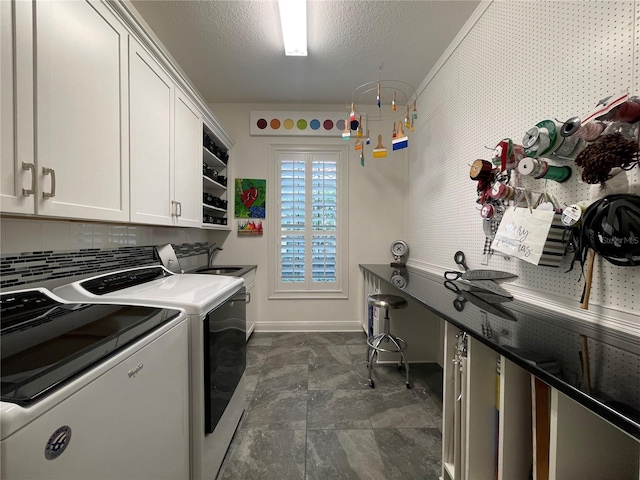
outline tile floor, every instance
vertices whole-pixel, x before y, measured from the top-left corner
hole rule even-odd
[[[406,389],[404,381],[404,371],[398,372],[395,365],[377,365],[374,369],[375,390],[368,387],[366,363],[366,337],[363,333],[253,333],[247,351],[247,407],[218,476],[218,480],[292,480],[369,479],[436,480],[440,474],[441,440],[442,370],[437,364],[411,364],[413,389]]]

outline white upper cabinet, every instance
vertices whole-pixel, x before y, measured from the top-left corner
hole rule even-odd
[[[130,133],[131,155],[131,221],[143,223],[189,227],[200,227],[202,222],[201,152],[202,120],[199,110],[175,85],[172,79],[147,51],[132,38],[130,45],[129,57],[130,65],[130,98],[131,128]]]
[[[129,221],[129,181],[127,76],[127,30],[103,3],[73,0],[44,0],[35,2],[36,74],[37,176],[40,187],[35,213],[46,215],[100,220]]]
[[[195,227],[200,227],[202,223],[202,159],[201,155],[202,131],[202,120],[200,112],[195,106],[180,90],[176,88],[175,103],[175,155],[174,184],[175,190],[174,201],[177,202],[178,211],[175,217],[175,224],[180,226]]]
[[[32,3],[12,0],[0,2],[0,172],[0,211],[12,213],[34,213],[37,188],[34,160],[33,127],[33,86]]]
[[[91,0],[0,0],[0,169],[0,212],[13,214],[201,228],[203,219],[202,133],[204,120],[208,120],[228,145],[232,141],[182,75],[143,29],[124,2]]]
[[[131,128],[130,132],[131,158],[131,221],[136,222],[163,225],[174,225],[173,219],[179,208],[173,201],[174,197],[173,179],[174,161],[173,143],[174,133],[174,84],[170,77],[146,51],[132,38],[130,42],[129,60],[130,64],[130,102]]]

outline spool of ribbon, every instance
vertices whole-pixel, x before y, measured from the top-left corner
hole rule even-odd
[[[513,198],[515,194],[515,189],[503,183],[498,182],[493,185],[490,194],[491,198],[497,199],[508,200]]]
[[[485,219],[489,219],[493,217],[495,213],[495,209],[492,205],[488,203],[484,203],[481,210],[481,217]]]
[[[579,204],[573,204],[568,206],[563,210],[561,218],[562,223],[567,226],[577,226],[580,222],[583,212],[583,207]]]
[[[470,170],[470,178],[475,181],[481,181],[479,180],[489,181],[491,177],[492,173],[492,164],[486,160],[478,159],[471,164]]]
[[[494,151],[494,156],[492,160],[493,164],[501,167],[501,171],[510,170],[515,169],[519,161],[526,156],[523,145],[514,144],[512,140],[507,137],[497,144]]]
[[[558,133],[561,127],[560,125],[551,120],[543,120],[527,131],[523,138],[523,144],[526,155],[530,157],[537,157],[552,153],[560,146],[562,138]]]
[[[572,170],[567,166],[558,167],[549,165],[547,161],[531,158],[525,158],[518,163],[518,172],[523,175],[532,176],[537,179],[543,178],[561,183],[570,178]]]
[[[597,121],[593,121],[583,125],[579,117],[572,117],[564,123],[561,129],[561,136],[566,137],[575,136],[589,142],[595,141],[602,133],[605,127],[604,123]]]

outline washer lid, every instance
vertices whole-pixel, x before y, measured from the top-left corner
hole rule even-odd
[[[189,314],[199,315],[212,309],[241,288],[244,283],[242,278],[217,275],[195,274],[173,274],[165,275],[159,272],[167,272],[162,266],[142,267],[114,272],[75,282],[54,289],[55,294],[69,301],[99,303],[119,303],[183,308]],[[108,293],[95,293],[104,285]],[[112,290],[109,285],[112,281],[119,285]],[[128,277],[134,277],[133,283],[129,285]],[[147,281],[147,275],[152,279]]]
[[[144,335],[180,315],[180,311],[146,306],[77,304],[64,302],[52,296],[44,289],[5,293],[0,296],[0,370],[1,400],[27,406],[54,391],[107,358],[120,351]]]

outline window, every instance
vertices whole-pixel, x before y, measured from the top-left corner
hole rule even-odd
[[[345,147],[309,148],[279,146],[272,149],[272,202],[276,215],[271,229],[270,268],[270,298],[324,297],[346,298],[347,253],[346,242],[347,209],[346,202],[347,169],[345,165],[348,155]]]

